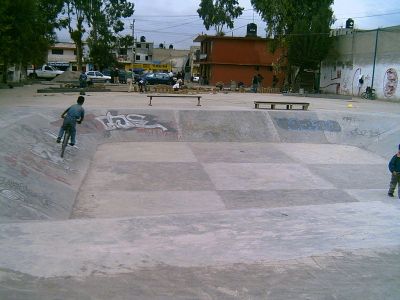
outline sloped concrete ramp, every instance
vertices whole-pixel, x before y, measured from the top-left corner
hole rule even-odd
[[[78,128],[78,147],[69,147],[64,159],[59,158],[59,146],[54,141],[60,123],[58,110],[17,109],[0,111],[1,138],[0,153],[0,299],[397,299],[400,292],[400,208],[398,198],[387,198],[388,179],[387,162],[397,148],[400,125],[400,117],[366,113],[259,111],[114,109],[90,111],[84,124]]]

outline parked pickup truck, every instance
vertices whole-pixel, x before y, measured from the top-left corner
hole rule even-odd
[[[27,76],[31,78],[43,78],[50,79],[54,78],[59,75],[63,73],[64,71],[59,70],[52,66],[46,65],[42,65],[44,66],[39,67],[36,69],[28,69],[27,72]]]

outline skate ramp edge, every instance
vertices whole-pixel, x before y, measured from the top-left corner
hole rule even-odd
[[[0,153],[2,162],[0,166],[0,223],[20,222],[34,220],[61,220],[69,218],[80,187],[90,166],[91,160],[99,144],[118,142],[233,142],[338,144],[354,146],[377,154],[388,160],[396,150],[400,128],[400,117],[394,116],[333,112],[285,111],[207,111],[185,110],[104,110],[92,111],[86,116],[84,124],[78,127],[78,140],[77,147],[68,147],[64,159],[60,159],[60,145],[55,142],[60,123],[58,110],[45,112],[22,108],[18,110],[5,110],[0,113],[1,140]]]

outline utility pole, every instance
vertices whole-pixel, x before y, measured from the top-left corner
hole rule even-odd
[[[374,82],[375,70],[376,64],[376,60],[378,44],[379,29],[378,27],[376,31],[375,44],[374,54],[373,65],[372,78],[371,89],[373,88]]]
[[[133,63],[137,62],[136,61],[136,47],[135,30],[135,19],[133,19],[132,22],[132,29],[133,45]]]

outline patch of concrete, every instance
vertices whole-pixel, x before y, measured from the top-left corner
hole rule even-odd
[[[127,273],[146,267],[153,267],[161,264],[182,267],[197,267],[214,266],[239,263],[251,264],[259,262],[269,262],[325,255],[337,249],[344,251],[392,247],[400,247],[399,208],[380,202],[352,202],[332,204],[277,208],[273,209],[247,209],[215,212],[115,219],[94,219],[47,222],[4,224],[0,227],[1,242],[0,247],[0,264],[3,268],[45,278],[64,276],[86,276],[100,273],[109,276],[114,274]]]
[[[179,299],[198,299],[202,300],[217,299],[274,299],[279,300],[300,299],[380,299],[397,300],[400,290],[400,282],[398,274],[398,262],[400,258],[400,249],[378,249],[374,251],[337,251],[328,255],[290,261],[280,261],[268,263],[245,264],[241,263],[219,266],[193,267],[180,267],[161,264],[155,267],[132,270],[128,273],[111,276],[105,276],[100,272],[90,276],[77,278],[71,277],[42,278],[5,270],[0,270],[0,298],[5,299],[36,300],[53,299],[90,300],[107,300],[111,298],[124,300],[137,299],[151,300],[156,299],[174,300]]]

